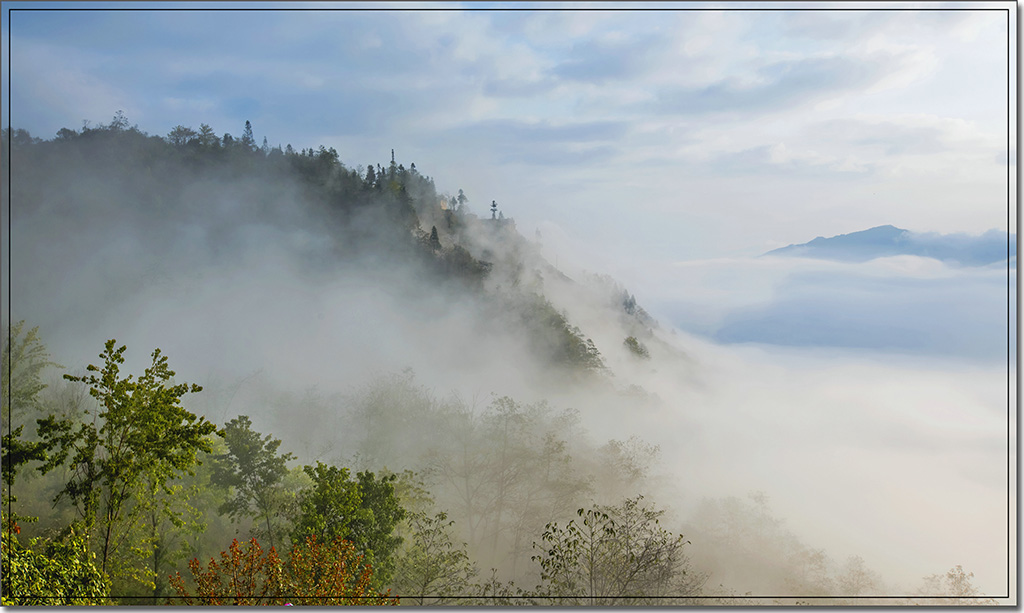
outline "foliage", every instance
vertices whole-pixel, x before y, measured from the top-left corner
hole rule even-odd
[[[348,469],[329,466],[317,461],[317,466],[305,466],[304,470],[314,484],[300,493],[299,513],[291,534],[293,542],[302,542],[312,535],[324,542],[341,537],[351,542],[356,549],[375,569],[375,585],[379,587],[388,584],[394,568],[393,554],[403,539],[393,534],[397,523],[405,517],[405,511],[401,506],[394,488],[395,475],[385,475],[378,479],[371,471],[358,472],[355,480],[350,478]]]
[[[624,341],[623,345],[634,355],[642,359],[650,359],[650,354],[646,346],[634,336],[628,336]]]
[[[277,454],[281,441],[269,435],[263,437],[252,429],[252,422],[248,416],[242,415],[226,423],[222,435],[227,445],[227,452],[214,457],[212,483],[232,488],[232,495],[220,508],[220,512],[228,515],[234,520],[251,517],[264,522],[266,536],[274,547],[281,530],[273,524],[283,504],[283,492],[279,485],[288,473],[287,462],[295,457],[291,453]]]
[[[256,539],[252,539],[244,551],[236,538],[226,551],[221,552],[219,562],[211,558],[205,570],[197,558],[192,559],[188,565],[195,584],[195,597],[190,593],[179,572],[170,578],[172,587],[184,604],[227,605],[245,606],[260,605],[284,605],[282,596],[286,588],[283,565],[274,548],[265,554]]]
[[[681,602],[693,597],[707,578],[692,572],[682,548],[689,543],[680,535],[673,535],[659,526],[659,519],[665,511],[655,511],[641,506],[642,495],[615,506],[597,506],[577,511],[578,518],[569,521],[564,527],[556,523],[548,524],[542,536],[542,543],[533,544],[540,553],[532,557],[540,565],[542,584],[538,586],[537,593],[560,605],[587,605],[606,604],[626,606],[642,606],[665,602],[662,597],[676,598]]]
[[[396,525],[405,517],[405,511],[401,506],[394,487],[396,475],[384,475],[377,479],[372,472],[364,471],[357,474],[360,496],[361,494],[360,512],[349,525],[351,533],[350,540],[375,568],[375,586],[380,587],[388,584],[393,574],[395,562],[394,554],[403,539],[394,533]]]
[[[25,320],[3,326],[7,333],[4,339],[2,357],[0,361],[0,412],[4,426],[19,424],[25,416],[42,410],[39,400],[39,393],[46,387],[41,378],[41,372],[48,367],[62,368],[59,364],[50,361],[50,357],[40,339],[37,326],[24,332]]]
[[[348,469],[325,465],[318,461],[316,466],[304,466],[303,471],[314,481],[312,486],[300,492],[299,515],[294,525],[291,536],[293,542],[302,542],[306,537],[315,536],[322,540],[330,540],[336,537],[348,538],[350,533],[349,525],[361,511],[360,507],[361,499],[358,483],[350,478]]]
[[[188,565],[195,584],[195,595],[191,593],[179,572],[171,578],[171,584],[181,602],[187,605],[199,604],[248,606],[257,605],[283,606],[287,603],[320,606],[353,605],[397,605],[398,600],[372,590],[372,569],[348,542],[338,538],[325,544],[312,535],[305,542],[292,548],[287,559],[282,561],[273,547],[266,554],[254,538],[243,551],[236,538],[227,551],[221,553],[219,562],[212,557],[205,570],[197,558]]]
[[[110,586],[104,574],[95,566],[94,555],[88,552],[84,535],[71,529],[64,540],[50,542],[45,545],[42,554],[24,547],[19,542],[17,535],[20,531],[16,523],[4,521],[2,548],[2,606],[77,606],[106,604]],[[32,540],[31,545],[36,546],[38,541]]]
[[[503,308],[516,316],[517,324],[523,326],[527,332],[529,341],[535,351],[554,364],[573,371],[584,372],[599,371],[605,368],[604,360],[592,339],[586,337],[578,326],[570,324],[566,313],[558,311],[543,295],[532,293],[520,294],[505,293]]]
[[[137,491],[147,488],[152,492],[173,493],[168,482],[184,473],[190,473],[197,460],[197,452],[210,450],[205,437],[216,429],[214,425],[179,406],[182,395],[201,391],[201,386],[188,384],[168,385],[174,374],[158,348],[152,354],[152,363],[136,381],[132,375],[121,379],[119,370],[126,347],[115,348],[115,340],[109,340],[100,356],[105,361],[102,369],[89,364],[87,370],[96,374],[79,377],[65,374],[65,379],[89,386],[89,392],[99,403],[97,420],[77,423],[69,417],[58,419],[52,415],[39,422],[39,435],[52,453],[40,470],[44,473],[64,464],[70,458],[71,476],[54,501],[66,497],[77,506],[87,531],[87,542],[98,549],[101,570],[112,577],[125,576],[147,583],[145,573],[132,564],[114,564],[115,554],[148,555],[148,544],[133,542],[132,533],[148,506],[137,498]],[[165,504],[161,509],[172,518],[176,514]]]
[[[9,488],[13,488],[18,469],[22,465],[32,461],[46,461],[46,444],[39,442],[28,442],[20,439],[24,426],[20,426],[12,431],[2,436],[2,469],[3,481]],[[12,493],[8,499],[9,503],[18,500]]]
[[[456,546],[449,531],[454,522],[447,520],[447,513],[440,512],[432,516],[422,511],[410,514],[408,519],[411,532],[409,543],[398,558],[395,574],[394,589],[406,604],[429,605],[433,606],[459,603],[461,597],[469,596],[474,590],[473,580],[477,571],[466,550],[466,545]]]

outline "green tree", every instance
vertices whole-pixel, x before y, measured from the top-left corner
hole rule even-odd
[[[395,475],[385,475],[378,479],[372,472],[359,472],[354,480],[350,478],[348,469],[329,466],[317,461],[317,466],[305,466],[304,470],[314,484],[300,493],[299,513],[291,534],[293,542],[300,543],[313,535],[324,542],[340,537],[350,541],[375,569],[375,586],[385,586],[390,581],[394,568],[394,554],[403,539],[394,533],[396,525],[406,516],[394,489]]]
[[[402,537],[395,534],[396,525],[405,517],[405,511],[395,493],[394,482],[398,479],[396,475],[383,475],[378,479],[373,472],[364,471],[357,474],[361,501],[361,512],[350,525],[351,535],[350,540],[374,567],[374,585],[380,587],[388,585],[393,574],[395,565],[394,555],[402,541]]]
[[[292,542],[303,542],[307,536],[315,536],[322,540],[330,540],[336,537],[348,538],[350,534],[350,523],[360,514],[361,498],[358,482],[350,478],[348,469],[330,466],[318,461],[316,466],[304,466],[303,471],[314,481],[312,486],[300,492],[299,515],[291,533]]]
[[[1,605],[5,606],[82,606],[108,604],[109,582],[102,572],[96,568],[94,561],[95,556],[88,551],[85,536],[70,529],[63,539],[49,542],[42,546],[42,552],[37,552],[20,545],[17,535],[20,531],[16,523],[9,522],[4,518],[2,536],[2,565],[3,573],[0,579]],[[38,540],[33,539],[30,546],[39,546]]]
[[[41,469],[44,474],[70,460],[71,477],[54,500],[66,497],[76,506],[83,519],[89,544],[98,551],[101,571],[112,577],[126,577],[152,585],[151,577],[136,565],[115,563],[116,553],[128,558],[148,555],[150,544],[134,542],[132,537],[148,506],[137,499],[138,490],[145,487],[171,494],[169,482],[180,475],[192,472],[199,452],[210,450],[206,436],[215,431],[214,425],[183,408],[179,403],[184,394],[200,392],[202,388],[194,384],[169,384],[175,373],[169,369],[167,357],[157,348],[152,354],[152,363],[136,381],[132,375],[122,378],[119,372],[126,346],[116,347],[116,340],[108,340],[100,357],[104,362],[102,369],[90,364],[86,370],[92,373],[83,377],[64,375],[65,379],[87,385],[90,393],[99,403],[95,420],[79,422],[67,417],[59,419],[52,415],[39,422],[39,434],[51,455]]]
[[[7,513],[7,522],[14,526],[20,518],[26,521],[34,521],[38,518],[18,515],[13,508],[13,504],[17,499],[12,492],[17,472],[20,466],[31,461],[46,461],[46,445],[41,442],[27,442],[20,439],[23,426],[20,426],[13,431],[2,436],[2,473],[5,486],[4,491]]]
[[[650,359],[650,354],[647,348],[634,336],[628,336],[624,341],[623,345],[636,356],[643,359]]]
[[[212,479],[214,484],[232,488],[231,497],[220,507],[220,512],[227,514],[234,520],[251,517],[258,521],[263,520],[265,527],[265,534],[273,548],[278,543],[277,535],[282,531],[274,523],[284,503],[281,482],[288,473],[287,463],[295,457],[290,453],[278,455],[277,451],[282,442],[268,434],[264,437],[252,430],[252,422],[248,416],[242,415],[226,423],[222,435],[227,445],[227,452],[214,457],[214,468]]]

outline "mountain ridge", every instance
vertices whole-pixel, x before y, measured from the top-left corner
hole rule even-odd
[[[915,232],[887,224],[855,232],[827,237],[819,236],[805,243],[793,244],[766,252],[761,256],[799,257],[850,262],[863,262],[882,257],[909,255],[931,258],[965,266],[981,266],[1007,260],[1008,255],[1013,258],[1016,251],[1016,235],[993,229],[976,236],[960,233],[944,234]]]

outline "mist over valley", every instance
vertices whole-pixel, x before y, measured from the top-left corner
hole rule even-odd
[[[246,415],[253,431],[280,439],[280,453],[292,453],[290,478],[274,487],[298,501],[311,489],[300,465],[325,464],[397,476],[400,501],[422,521],[442,511],[477,572],[437,602],[520,603],[555,595],[550,573],[534,559],[547,523],[569,521],[590,507],[661,510],[661,526],[685,537],[686,545],[672,551],[671,582],[645,585],[623,603],[660,595],[682,604],[846,603],[849,596],[903,597],[940,595],[958,565],[974,573],[969,596],[1004,593],[1008,552],[1007,407],[1006,371],[988,359],[1007,339],[996,318],[979,341],[981,360],[953,345],[950,357],[885,351],[885,343],[806,342],[797,333],[815,313],[834,316],[839,307],[795,296],[806,313],[794,328],[734,309],[715,336],[696,334],[644,307],[643,294],[606,274],[548,261],[544,236],[528,239],[488,194],[466,194],[456,186],[440,186],[398,151],[389,162],[350,166],[332,149],[257,148],[248,123],[241,139],[183,127],[165,138],[148,135],[117,116],[111,124],[40,140],[21,130],[4,137],[11,150],[10,184],[10,320],[35,329],[56,367],[42,369],[39,400],[10,407],[12,421],[29,429],[47,410],[70,415],[93,406],[60,372],[83,376],[109,338],[127,346],[122,373],[141,373],[154,347],[169,357],[175,380],[203,385],[184,405],[219,427]],[[287,540],[289,506],[282,506],[276,520],[219,515],[208,501],[207,530],[183,538],[189,555],[214,555],[234,537]],[[48,507],[58,483],[51,474],[18,479],[19,512],[42,517],[22,530],[45,536],[73,517],[71,505]],[[402,596],[403,561],[422,524],[401,524],[387,588]],[[140,585],[121,577],[112,593],[139,593]],[[742,336],[743,325],[775,330],[776,336]],[[154,594],[170,595],[160,566]],[[699,280],[690,279],[673,290],[701,292]],[[928,284],[901,289],[928,300]],[[872,276],[876,260],[847,271]],[[892,330],[914,332],[897,320]]]

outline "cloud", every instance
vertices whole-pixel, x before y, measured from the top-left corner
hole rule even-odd
[[[687,262],[654,273],[637,289],[649,297],[649,310],[679,327],[725,344],[755,343],[775,346],[855,349],[924,356],[938,356],[970,362],[1006,363],[1008,340],[1012,356],[1015,352],[1015,297],[1007,288],[1007,262],[972,268],[947,265],[935,259],[912,256],[895,256],[859,263],[774,257],[725,259]],[[1015,270],[1011,270],[1010,283],[1016,280]]]
[[[651,68],[656,56],[663,56],[666,50],[666,43],[657,32],[653,35],[637,39],[623,37],[613,40],[586,40],[572,45],[564,60],[560,61],[552,70],[553,74],[559,78],[600,85],[612,80],[639,81]]]
[[[573,122],[559,125],[549,121],[532,122],[498,119],[473,122],[467,125],[436,132],[434,138],[439,142],[447,145],[486,151],[491,158],[500,163],[522,163],[532,165],[569,165],[610,159],[616,152],[612,145],[625,134],[629,126],[617,121]]]
[[[707,86],[666,88],[657,94],[656,111],[683,114],[758,112],[789,110],[827,96],[866,87],[882,75],[884,65],[879,61],[870,62],[843,57],[834,56],[805,58],[775,62],[757,68],[749,75],[754,82],[745,82],[738,77],[727,77]]]

